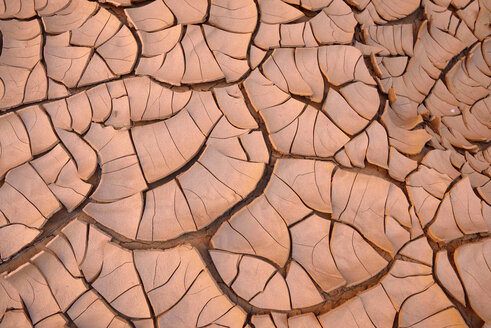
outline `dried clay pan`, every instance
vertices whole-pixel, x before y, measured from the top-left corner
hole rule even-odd
[[[0,292],[0,327],[154,328],[227,327],[236,328],[294,328],[491,327],[491,26],[491,4],[481,0],[9,0],[0,4]]]

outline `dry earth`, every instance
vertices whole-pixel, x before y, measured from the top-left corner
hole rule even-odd
[[[134,327],[379,328],[390,327],[491,327],[491,97],[491,1],[485,0],[208,0],[0,0],[0,327]]]

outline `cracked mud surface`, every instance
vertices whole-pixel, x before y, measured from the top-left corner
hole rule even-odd
[[[0,0],[0,328],[11,327],[184,327],[328,328],[333,327],[491,327],[491,102],[491,4],[482,0],[48,0]]]

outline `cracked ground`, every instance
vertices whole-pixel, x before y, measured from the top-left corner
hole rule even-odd
[[[0,328],[108,327],[163,328],[213,327],[302,328],[491,327],[491,36],[491,1],[484,0],[0,0]]]

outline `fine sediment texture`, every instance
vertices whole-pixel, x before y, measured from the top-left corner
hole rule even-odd
[[[16,0],[0,2],[0,327],[184,327],[328,328],[333,327],[488,327],[491,323],[491,102],[491,4],[481,0]]]

